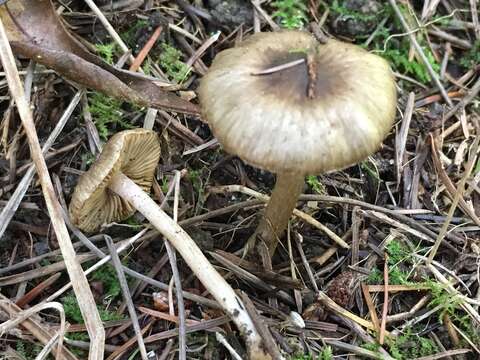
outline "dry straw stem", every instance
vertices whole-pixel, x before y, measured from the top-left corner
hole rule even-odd
[[[165,240],[165,246],[171,266],[172,272],[172,276],[174,281],[177,299],[177,307],[179,322],[179,360],[186,360],[186,324],[185,307],[182,292],[182,287],[180,275],[177,264],[177,259],[175,251],[170,244],[168,240]],[[178,210],[179,200],[180,184],[181,172],[176,171],[174,179],[174,190],[175,188],[174,200],[173,221],[177,223],[178,221]]]
[[[43,344],[46,346],[55,334],[37,321],[35,317],[28,316],[23,318],[23,320],[20,325],[30,333]],[[14,303],[9,299],[0,293],[0,310],[7,314],[11,318],[17,318],[23,313],[21,308],[20,308]],[[62,346],[62,359],[65,360],[78,360],[69,350]]]
[[[463,199],[463,194],[465,189],[465,185],[476,163],[478,149],[479,147],[480,136],[476,136],[476,137],[470,151],[469,158],[465,167],[465,171],[456,189],[455,194],[446,219],[443,224],[441,229],[433,246],[428,257],[427,264],[430,265],[436,254],[448,230],[451,221],[460,199]]]
[[[63,339],[66,329],[66,322],[65,313],[63,307],[60,303],[55,302],[45,303],[39,304],[26,310],[19,313],[13,318],[1,324],[0,325],[0,335],[4,334],[7,330],[14,328],[29,318],[33,315],[43,310],[48,309],[54,309],[58,311],[60,315],[60,327],[58,333],[49,340],[45,347],[51,349],[53,340],[55,339],[58,341],[57,350],[55,356],[57,360],[61,360],[63,358],[62,351],[63,343]]]
[[[11,94],[15,101],[29,144],[31,156],[37,170],[48,211],[66,266],[69,276],[72,280],[73,286],[91,341],[89,356],[91,360],[103,359],[105,334],[96,306],[85,275],[80,265],[76,260],[76,255],[63,219],[61,207],[55,196],[54,190],[42,152],[29,106],[25,98],[22,86],[3,23],[0,18],[0,57],[2,61]]]
[[[161,210],[157,204],[138,186],[121,172],[115,175],[108,188],[127,201],[136,209],[142,213],[156,229],[160,229],[162,234],[174,246],[197,277],[214,298],[221,304],[223,309],[227,312],[245,337],[249,350],[252,359],[268,359],[262,349],[262,340],[249,315],[246,311],[241,301],[230,286],[209,262],[195,243],[190,237],[177,223]]]
[[[31,165],[28,169],[5,206],[2,209],[0,216],[0,239],[1,239],[7,227],[14,215],[28,189],[35,174],[35,166]],[[53,144],[58,136],[61,132],[85,92],[84,90],[79,90],[73,98],[47,139],[44,144],[42,149],[43,155],[47,152]]]
[[[322,291],[317,292],[317,299],[333,312],[340,316],[347,318],[364,327],[370,330],[376,330],[375,325],[371,322],[364,319],[350,312],[342,307],[336,303]]]
[[[131,295],[125,275],[123,271],[121,261],[117,253],[112,240],[109,236],[106,236],[106,243],[110,253],[111,258],[111,262],[117,273],[117,277],[119,281],[120,285],[129,313],[132,324],[137,338],[138,346],[141,356],[142,360],[148,360],[147,351],[143,339],[138,319]]]
[[[341,238],[337,235],[327,227],[309,215],[297,209],[294,209],[292,214],[301,219],[325,233],[329,238],[343,248],[348,249],[351,247]],[[226,186],[211,187],[208,190],[213,193],[218,193],[239,192],[253,197],[267,203],[269,202],[270,198],[269,196],[262,194],[242,185],[228,185]]]
[[[382,313],[382,317],[380,327],[379,340],[379,344],[382,345],[384,344],[386,327],[386,323],[388,312],[389,290],[388,292],[389,280],[388,258],[388,254],[385,253],[384,266],[384,301]]]

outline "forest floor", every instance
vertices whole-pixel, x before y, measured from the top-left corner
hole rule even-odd
[[[94,162],[102,144],[121,129],[140,128],[150,120],[161,141],[161,158],[151,196],[181,224],[232,287],[247,295],[256,310],[250,315],[266,325],[267,351],[291,359],[480,359],[480,162],[479,156],[480,114],[480,31],[478,5],[476,0],[362,0],[226,0],[99,0],[95,2],[111,26],[109,30],[86,0],[53,1],[54,13],[37,11],[12,23],[44,46],[51,37],[63,55],[48,67],[28,60],[25,49],[12,43],[18,67],[29,98],[40,143],[44,144],[60,120],[65,125],[44,157],[60,203],[66,208],[80,175]],[[283,28],[301,29],[355,44],[386,59],[394,70],[398,94],[396,122],[379,151],[362,162],[342,171],[308,176],[297,209],[308,216],[291,218],[288,233],[272,260],[272,270],[266,271],[259,265],[241,258],[242,250],[254,230],[265,203],[260,194],[271,194],[276,175],[248,165],[225,151],[212,135],[204,118],[187,110],[185,103],[198,104],[197,89],[216,54],[258,31],[277,31]],[[0,210],[18,200],[9,217],[4,211],[0,216],[0,320],[5,321],[47,299],[61,303],[69,324],[64,345],[74,358],[86,359],[90,340],[73,290],[51,297],[69,281],[37,176],[22,185],[31,161],[28,142],[3,71],[0,81]],[[187,358],[196,359],[246,358],[246,346],[234,325],[228,321],[179,255],[176,265],[185,295],[184,309],[178,308],[171,267],[162,237],[151,231],[143,233],[149,222],[139,213],[121,223],[107,224],[100,232],[85,235],[106,253],[105,234],[117,243],[140,234],[135,244],[119,255],[123,264],[154,281],[147,281],[126,275],[144,341],[152,359],[179,358],[179,311],[185,314]],[[87,276],[106,331],[106,358],[132,359],[141,358],[134,329],[114,266],[108,263]],[[58,20],[89,50],[109,65],[145,73],[144,79],[183,99],[174,112],[159,100],[152,108],[132,101],[133,93],[118,97],[115,85],[94,74],[73,58],[71,40],[54,40]],[[56,332],[61,319],[57,310],[45,309],[18,325],[1,328],[0,358],[35,359],[49,338],[34,326]],[[93,266],[98,260],[77,230],[71,237],[84,270]],[[28,0],[11,0],[0,6],[0,19],[6,24],[8,37],[15,37],[6,21],[17,6],[32,6]],[[336,245],[331,234],[319,228],[318,221],[350,245],[348,249]],[[26,191],[18,198],[12,194],[20,187]],[[42,1],[43,10],[50,7],[49,1]],[[141,93],[144,87],[129,84]],[[129,64],[133,55],[137,66]]]

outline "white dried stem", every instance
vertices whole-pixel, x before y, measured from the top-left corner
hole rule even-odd
[[[48,309],[54,309],[58,311],[60,315],[60,327],[58,333],[58,346],[56,355],[56,359],[60,360],[62,357],[61,353],[63,344],[63,337],[65,333],[66,329],[66,320],[64,311],[63,307],[60,303],[54,302],[50,302],[48,303],[43,303],[39,304],[17,314],[15,318],[9,320],[1,324],[0,325],[0,335],[4,333],[10,329],[17,326],[33,315],[43,310]],[[52,341],[54,344],[57,340],[54,335],[45,346],[44,350],[49,352],[53,346]]]
[[[222,276],[218,273],[188,234],[155,203],[145,192],[126,176],[120,173],[111,180],[109,188],[126,200],[147,218],[152,225],[175,247],[193,272],[205,287],[231,318],[245,337],[251,358],[256,359],[267,358],[261,347],[261,338],[254,325],[241,300]]]
[[[22,85],[19,77],[14,58],[3,23],[0,18],[0,56],[5,72],[11,94],[15,101],[29,144],[31,156],[37,170],[48,211],[65,263],[69,276],[72,281],[75,294],[91,340],[89,359],[103,359],[105,334],[99,314],[85,274],[75,257],[76,255],[73,247],[62,214],[61,207],[55,196],[54,190],[42,152],[39,142],[30,108],[26,101]]]

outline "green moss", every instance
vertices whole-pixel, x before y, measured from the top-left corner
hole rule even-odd
[[[93,92],[88,94],[88,105],[93,121],[97,128],[99,135],[103,140],[107,140],[112,132],[110,129],[114,126],[116,131],[120,130],[133,128],[133,126],[123,119],[124,113],[121,108],[122,102],[121,100],[115,99],[98,92]]]
[[[416,285],[416,283],[410,281],[410,273],[401,268],[409,268],[412,266],[411,257],[411,252],[407,247],[397,240],[392,240],[386,247],[386,251],[389,256],[388,260],[389,276],[389,285]],[[367,281],[370,284],[380,284],[384,282],[383,270],[382,271],[375,267],[368,276]]]
[[[410,275],[408,272],[400,270],[397,266],[393,266],[393,267],[389,269],[389,284],[392,285],[413,285],[413,284],[409,279]]]
[[[134,49],[135,49],[137,45],[136,36],[139,30],[148,26],[148,22],[145,20],[137,20],[129,29],[121,33],[121,37],[124,42],[126,43],[129,48]]]
[[[374,267],[371,271],[366,280],[368,284],[374,285],[383,283],[383,273],[376,267]]]
[[[273,13],[273,17],[279,19],[282,27],[289,29],[300,29],[304,27],[308,20],[306,14],[308,10],[304,0],[276,0],[270,5],[277,10]]]
[[[61,302],[63,305],[66,317],[71,321],[75,323],[83,323],[83,319],[81,313],[78,303],[74,294],[70,294],[61,298]]]
[[[471,69],[475,66],[480,64],[480,40],[477,40],[474,44],[471,49],[466,52],[464,56],[460,59],[460,64],[467,69]]]
[[[111,65],[113,64],[113,61],[116,48],[116,44],[112,42],[113,43],[105,44],[95,44],[95,48],[97,52],[98,55],[106,62]]]
[[[426,66],[422,63],[417,61],[415,58],[411,61],[409,60],[408,55],[408,50],[404,48],[399,49],[391,48],[380,54],[382,56],[392,64],[396,70],[407,75],[409,75],[415,78],[419,81],[423,83],[428,83],[431,79]],[[440,65],[436,62],[429,48],[423,47],[423,50],[430,64],[434,71],[438,73],[440,69]]]
[[[310,186],[315,193],[321,194],[325,194],[325,189],[324,187],[319,180],[317,176],[310,175],[306,177],[306,181],[309,186]]]
[[[426,284],[430,289],[432,299],[428,307],[435,307],[440,306],[441,308],[438,314],[438,319],[440,323],[443,323],[444,316],[448,315],[453,322],[469,337],[472,342],[478,346],[480,346],[480,331],[472,322],[470,316],[466,315],[461,309],[462,299],[458,296],[453,295],[446,290],[446,286],[435,281],[427,280]]]
[[[361,347],[367,350],[374,352],[378,352],[379,347],[380,349],[380,344],[379,344],[375,342],[373,343],[365,343],[361,345]]]
[[[389,337],[386,338],[386,345],[389,352],[393,358],[400,360],[405,360],[432,355],[438,352],[438,348],[432,340],[428,338],[420,336],[414,333],[409,327],[403,334],[395,338]]]
[[[182,54],[179,50],[172,46],[166,43],[162,43],[161,48],[162,52],[160,56],[160,64],[162,68],[169,77],[173,79],[178,83],[180,83],[184,81],[190,71],[190,69],[185,63],[181,61]]]
[[[84,323],[78,303],[74,294],[72,293],[61,298],[61,302],[64,308],[65,314],[68,320],[78,324],[82,324]],[[106,308],[97,305],[97,306],[101,320],[104,321],[120,320],[124,319],[123,315],[118,315],[115,311],[107,310]]]
[[[67,338],[71,339],[69,340],[82,341],[89,341],[89,337],[87,332],[70,332],[68,333],[67,334]]]
[[[111,264],[107,264],[102,266],[94,272],[90,277],[94,280],[103,282],[105,292],[105,296],[111,298],[115,298],[119,295],[121,291],[120,282],[119,282],[115,268]]]
[[[393,240],[386,246],[386,250],[389,256],[389,263],[390,265],[394,265],[402,262],[407,261],[411,258],[411,253],[409,249],[399,241],[395,240]]]
[[[333,351],[331,347],[332,346],[324,346],[321,351],[318,358],[320,360],[332,360],[333,358]]]
[[[420,336],[414,332],[411,328],[407,328],[402,334],[397,337],[385,337],[385,348],[394,359],[401,360],[409,360],[414,358],[428,356],[437,353],[438,350],[434,342],[428,338]],[[377,352],[380,347],[379,343],[365,343],[361,345],[361,347],[370,351]]]
[[[21,340],[18,340],[15,345],[15,348],[16,352],[26,360],[34,360],[41,351],[42,350],[42,346],[25,341]]]
[[[337,16],[341,16],[351,18],[358,21],[365,22],[373,21],[379,18],[383,14],[383,10],[378,13],[374,14],[367,14],[348,8],[342,4],[340,4],[338,0],[334,0],[330,8],[333,14]]]

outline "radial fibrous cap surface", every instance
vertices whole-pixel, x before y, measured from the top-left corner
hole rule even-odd
[[[107,188],[111,179],[120,172],[127,176],[145,191],[149,192],[153,181],[155,170],[160,158],[160,146],[157,134],[153,130],[135,129],[120,132],[111,137],[104,147],[100,156],[87,172],[82,175],[73,193],[69,210],[72,223],[86,232],[94,232],[104,224],[116,221],[121,221],[134,214],[135,210],[129,203]]]
[[[199,97],[203,113],[214,134],[227,151],[238,156],[248,163],[273,172],[299,172],[305,174],[314,174],[341,169],[358,162],[376,151],[392,126],[396,108],[396,90],[392,72],[387,62],[378,56],[371,54],[357,46],[330,39],[323,45],[308,33],[296,31],[286,31],[275,33],[257,33],[233,48],[225,50],[218,54],[206,76],[202,79],[199,91]]]

